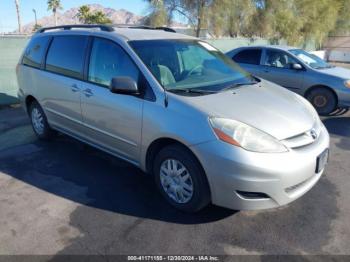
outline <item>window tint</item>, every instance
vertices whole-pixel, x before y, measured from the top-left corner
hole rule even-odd
[[[233,59],[235,62],[240,63],[250,64],[259,65],[260,63],[260,62],[262,51],[261,49],[253,49],[251,50],[245,50],[241,51],[234,56]]]
[[[72,77],[78,78],[82,78],[82,74],[84,59],[85,51],[87,44],[88,37],[83,36],[59,36],[54,38],[49,49],[46,61],[46,70]]]
[[[293,63],[298,63],[294,58],[290,56],[286,53],[282,51],[276,50],[269,50],[269,48],[266,52],[266,56],[264,64],[265,65],[273,67],[282,68],[291,69]]]
[[[41,63],[48,43],[49,39],[48,37],[38,37],[31,40],[31,41],[26,49],[24,54],[22,63],[25,65],[31,66],[33,67],[40,68]]]
[[[120,76],[124,76],[129,77],[133,79],[137,82],[139,82],[140,73],[138,69],[131,59],[123,49],[119,46],[111,41],[99,38],[95,38],[92,49],[91,53],[89,69],[89,73],[88,77],[89,81],[107,86],[109,86],[112,78]]]

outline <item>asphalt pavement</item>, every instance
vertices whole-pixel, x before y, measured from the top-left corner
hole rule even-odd
[[[0,111],[0,254],[44,254],[48,255],[65,254],[93,254],[97,255],[116,254],[213,254],[217,255],[234,254],[350,254],[350,113],[338,116],[328,117],[323,120],[331,135],[331,148],[330,161],[325,173],[314,188],[298,200],[284,207],[276,209],[260,211],[237,211],[211,206],[197,214],[184,214],[172,208],[160,197],[151,178],[130,164],[109,155],[66,136],[60,135],[50,142],[38,141],[33,133],[26,116],[20,108],[5,108]]]

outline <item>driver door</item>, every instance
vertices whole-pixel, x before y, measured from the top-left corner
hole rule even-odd
[[[285,52],[281,50],[273,49],[265,49],[262,61],[262,68],[261,77],[267,80],[275,83],[291,90],[292,91],[297,92],[301,90],[304,76],[306,70],[300,70],[292,69],[292,63],[299,63],[297,60]]]

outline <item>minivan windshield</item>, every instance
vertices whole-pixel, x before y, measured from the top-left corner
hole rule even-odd
[[[241,68],[229,58],[215,48],[205,42],[194,40],[170,40],[145,40],[129,41],[130,45],[149,69],[159,82],[166,90],[175,92],[210,93],[226,90],[232,88],[256,83],[257,80]]]
[[[300,59],[306,64],[315,69],[321,69],[333,67],[327,63],[323,60],[317,56],[313,54],[311,54],[301,49],[292,49],[294,50],[289,50],[289,51]]]

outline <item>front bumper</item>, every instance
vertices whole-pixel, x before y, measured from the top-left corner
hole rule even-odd
[[[345,88],[341,89],[335,90],[337,94],[338,100],[338,106],[341,107],[350,107],[350,89],[343,89]]]
[[[316,159],[325,149],[329,148],[329,134],[323,126],[320,135],[314,143],[297,149],[291,149],[285,153],[260,153],[250,152],[218,140],[205,143],[193,146],[192,149],[199,159],[203,166],[207,176],[211,191],[212,203],[220,206],[237,210],[251,210],[272,208],[284,205],[290,203],[304,194],[314,186],[322,175],[323,171],[316,173]],[[267,197],[248,197],[238,192],[250,192],[261,193]]]

